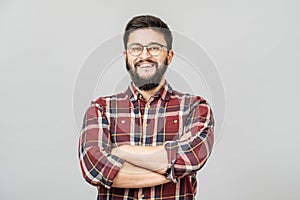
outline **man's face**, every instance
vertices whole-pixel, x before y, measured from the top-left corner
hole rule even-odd
[[[164,74],[168,66],[172,60],[173,55],[173,51],[171,50],[168,51],[166,47],[162,47],[159,55],[154,56],[149,53],[145,47],[140,54],[135,56],[131,55],[128,50],[124,51],[124,55],[126,62],[126,66],[130,74],[132,79],[135,84],[139,89],[147,91],[147,90],[151,90],[157,87],[161,81]],[[139,29],[132,32],[129,36],[127,46],[128,47],[133,44],[140,44],[144,46],[155,43],[160,45],[167,46],[166,42],[162,33],[155,31],[151,29],[145,29]]]

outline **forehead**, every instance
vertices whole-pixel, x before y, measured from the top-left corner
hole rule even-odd
[[[148,28],[144,28],[146,29],[138,29],[129,34],[128,43],[129,44],[135,43],[139,43],[143,45],[146,45],[153,42],[161,44],[166,45],[166,42],[164,38],[164,35],[161,33]]]

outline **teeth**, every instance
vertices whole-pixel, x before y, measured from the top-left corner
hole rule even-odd
[[[140,64],[139,67],[152,67],[154,65],[152,64],[147,63],[145,64]]]

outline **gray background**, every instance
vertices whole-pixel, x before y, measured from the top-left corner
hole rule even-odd
[[[197,199],[215,200],[224,199],[244,200],[261,199],[299,199],[299,150],[297,146],[300,141],[298,122],[299,102],[299,48],[299,1],[266,0],[192,1],[113,1],[15,1],[1,0],[0,5],[0,62],[1,126],[0,151],[1,160],[0,171],[0,200],[27,199],[96,199],[96,189],[84,182],[80,173],[77,151],[78,133],[73,119],[72,98],[73,87],[78,73],[82,64],[92,50],[100,43],[123,30],[125,23],[134,15],[147,13],[157,15],[166,21],[171,28],[187,35],[204,46],[216,64],[222,76],[226,90],[226,120],[222,135],[209,161],[199,174],[198,191]]]

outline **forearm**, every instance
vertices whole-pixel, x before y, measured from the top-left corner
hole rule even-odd
[[[124,145],[114,149],[112,153],[127,161],[128,162],[140,167],[162,174],[166,171],[168,165],[168,161],[167,154],[164,148],[164,146],[138,146]]]
[[[150,187],[163,184],[169,182],[164,176],[155,172],[142,168],[133,165],[129,163],[125,162],[115,178],[113,182],[113,183],[112,187],[121,188],[137,188]]]

